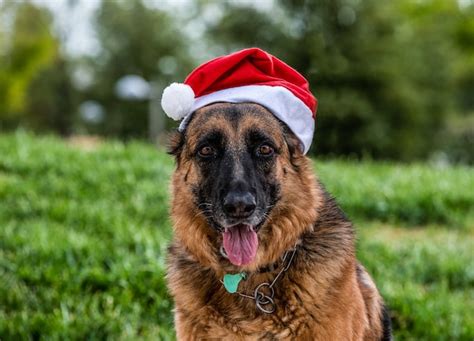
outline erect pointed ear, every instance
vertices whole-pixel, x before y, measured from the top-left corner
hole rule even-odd
[[[177,130],[170,134],[168,142],[167,153],[174,156],[177,160],[181,154],[184,144],[184,133]]]

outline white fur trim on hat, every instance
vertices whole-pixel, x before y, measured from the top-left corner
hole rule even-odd
[[[190,114],[192,110],[194,104],[195,96],[193,89],[189,85],[182,83],[173,83],[165,88],[163,92],[161,101],[161,105],[163,109],[168,116],[174,120],[179,120]]]
[[[315,122],[312,112],[307,105],[286,88],[279,86],[251,85],[238,87],[225,89],[218,91],[196,98],[190,112],[181,123],[179,127],[180,132],[184,130],[192,115],[191,114],[198,109],[215,102],[227,102],[234,103],[251,102],[259,104],[265,107],[270,111],[278,118],[287,124],[294,134],[298,137],[302,144],[304,154],[308,152],[312,141],[315,128]]]

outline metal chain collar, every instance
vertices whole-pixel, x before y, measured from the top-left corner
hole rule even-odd
[[[263,313],[271,314],[276,310],[276,306],[274,300],[273,300],[275,292],[274,290],[274,286],[283,273],[287,271],[291,265],[296,252],[296,246],[291,250],[286,251],[282,258],[282,262],[283,266],[271,283],[265,282],[262,283],[257,286],[254,291],[253,296],[242,293],[238,291],[234,293],[242,297],[250,299],[255,300],[256,307]],[[261,291],[266,288],[267,293]]]

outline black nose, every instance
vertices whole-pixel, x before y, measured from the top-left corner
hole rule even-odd
[[[254,211],[256,207],[256,202],[254,197],[251,193],[247,192],[236,192],[232,191],[234,192],[230,192],[225,196],[223,205],[225,213],[231,217],[236,218],[245,218],[250,216]]]

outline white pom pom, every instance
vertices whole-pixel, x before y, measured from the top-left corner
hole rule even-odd
[[[190,86],[186,84],[180,83],[173,83],[165,88],[163,92],[161,101],[161,105],[166,114],[171,118],[175,120],[179,120],[190,114],[194,103],[195,96],[194,92]]]

